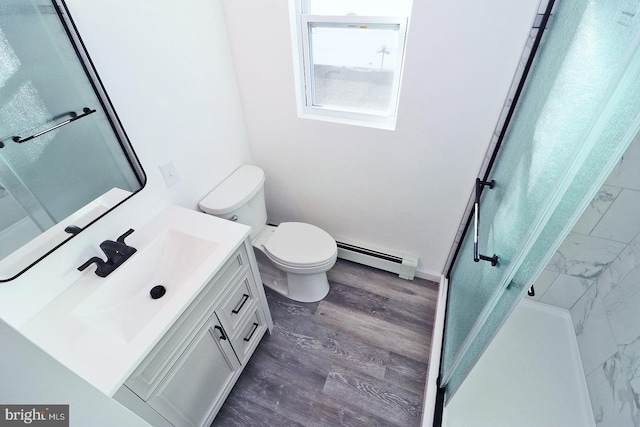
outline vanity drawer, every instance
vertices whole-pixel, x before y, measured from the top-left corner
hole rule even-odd
[[[248,259],[246,251],[244,247],[240,247],[230,260],[228,260],[223,269],[220,273],[218,273],[214,279],[217,282],[226,284],[232,281],[236,274],[249,265]]]
[[[235,331],[237,327],[255,309],[256,303],[255,287],[253,277],[250,271],[241,277],[240,282],[234,285],[229,293],[216,311],[216,313],[220,319],[225,329],[231,334]]]
[[[266,323],[255,305],[253,308],[249,316],[245,316],[245,321],[241,323],[236,331],[230,338],[231,343],[241,364],[245,364],[248,360],[253,348],[256,346],[266,331]]]
[[[237,282],[240,276],[247,276],[249,260],[245,249],[243,245],[233,255],[186,310],[126,381],[125,385],[138,396],[146,401],[185,349],[194,338],[201,325],[211,316],[220,300],[219,296],[224,295],[232,284]]]

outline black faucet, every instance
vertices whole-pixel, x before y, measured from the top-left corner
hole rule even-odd
[[[70,234],[75,235],[82,231],[82,228],[79,227],[75,225],[69,225],[63,230],[66,232]]]
[[[96,264],[95,274],[101,277],[106,277],[123,263],[136,252],[135,248],[127,245],[124,241],[125,238],[135,231],[131,228],[126,232],[118,237],[116,241],[106,240],[100,244],[100,247],[107,257],[106,261],[98,257],[93,257],[79,267],[78,270],[82,271],[94,263]]]

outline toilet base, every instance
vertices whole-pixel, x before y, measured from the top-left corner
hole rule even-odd
[[[322,272],[323,273],[307,274],[303,275],[301,274],[287,273],[287,279],[289,291],[287,297],[300,302],[316,302],[322,300],[328,293],[330,289],[326,273]]]
[[[254,250],[261,278],[264,285],[278,293],[286,297],[299,302],[316,302],[322,300],[328,293],[330,289],[327,277],[326,272],[311,274],[304,274],[286,273],[278,268],[259,250]]]

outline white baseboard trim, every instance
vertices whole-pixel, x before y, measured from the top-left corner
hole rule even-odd
[[[339,258],[370,266],[378,269],[395,273],[399,275],[402,279],[413,280],[418,263],[418,257],[414,255],[383,248],[375,247],[337,236],[333,236],[338,246],[338,256]]]
[[[415,274],[415,278],[416,277],[431,281],[441,283],[442,273],[438,272],[428,271],[416,270]]]
[[[448,289],[448,280],[441,274],[439,278],[440,285],[433,332],[427,379],[425,386],[425,398],[423,404],[422,418],[421,427],[432,427],[434,422],[436,398],[438,390],[437,383],[439,372],[443,338],[446,306],[446,300]]]

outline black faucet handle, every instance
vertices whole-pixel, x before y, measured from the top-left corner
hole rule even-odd
[[[69,225],[63,230],[66,232],[70,234],[75,235],[82,231],[82,228],[79,227],[75,225]]]
[[[124,239],[135,231],[132,229],[129,230],[116,239],[118,241],[107,240],[103,241],[99,246],[107,257],[107,261],[95,256],[90,259],[79,267],[78,270],[82,271],[93,263],[96,264],[95,274],[101,277],[106,277],[134,254],[137,250],[133,247],[129,246],[124,243]]]
[[[98,268],[102,267],[105,263],[106,262],[102,259],[94,256],[80,266],[78,268],[79,272],[84,270],[92,264],[95,263]]]
[[[125,244],[124,239],[125,241],[125,238],[132,234],[135,230],[134,229],[130,229],[117,238],[117,242],[124,244]]]

